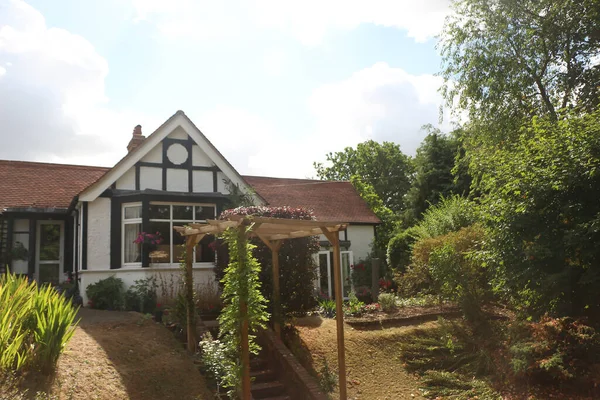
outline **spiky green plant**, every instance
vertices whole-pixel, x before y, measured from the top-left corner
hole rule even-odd
[[[25,278],[8,273],[0,277],[0,372],[18,372],[28,368],[35,368],[47,373],[51,371],[55,366],[59,356],[72,336],[75,328],[74,322],[77,311],[70,302],[53,288],[48,286],[40,287],[34,282],[30,282]]]

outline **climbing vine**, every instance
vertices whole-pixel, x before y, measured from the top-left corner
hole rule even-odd
[[[229,263],[222,281],[223,287],[222,298],[224,307],[219,318],[220,330],[220,338],[225,345],[226,361],[226,373],[223,379],[223,386],[230,389],[228,393],[230,397],[236,397],[241,392],[242,380],[242,328],[244,323],[248,322],[249,334],[248,339],[250,352],[257,355],[261,347],[256,343],[254,333],[259,328],[264,328],[269,316],[266,310],[267,301],[260,291],[261,284],[259,277],[261,266],[251,252],[256,247],[248,241],[247,237],[252,226],[243,225],[236,229],[228,229],[223,235],[229,249]]]

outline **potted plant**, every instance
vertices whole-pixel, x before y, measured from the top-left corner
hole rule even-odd
[[[157,245],[161,244],[163,242],[163,238],[160,232],[157,232],[153,234],[144,232],[140,232],[137,237],[134,241],[134,243],[141,244],[142,248],[147,252],[151,252],[157,249]]]

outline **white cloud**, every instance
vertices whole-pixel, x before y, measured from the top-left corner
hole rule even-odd
[[[320,146],[326,151],[338,151],[347,146],[353,146],[360,142],[371,139],[378,141],[391,141],[399,143],[404,153],[413,154],[425,135],[421,128],[424,124],[431,124],[445,130],[449,130],[450,126],[446,115],[442,126],[438,124],[440,105],[444,103],[437,91],[443,78],[431,75],[412,75],[399,68],[394,68],[385,63],[378,63],[370,67],[359,71],[346,80],[323,86],[314,91],[309,102],[311,109],[317,120],[316,138],[320,138]]]
[[[242,174],[305,178],[314,176],[313,161],[325,161],[325,153],[343,150],[345,146],[353,146],[366,140],[398,142],[405,153],[413,155],[426,134],[420,128],[425,124],[432,124],[447,132],[451,127],[446,115],[443,124],[439,124],[439,109],[443,98],[436,92],[443,79],[432,75],[412,75],[399,68],[393,68],[385,63],[378,63],[370,67],[357,72],[345,80],[325,85],[313,91],[307,105],[315,120],[314,128],[295,137],[284,131],[285,127],[274,127],[261,117],[245,111],[221,107],[197,117],[197,123],[204,132]]]
[[[362,24],[370,24],[406,30],[408,36],[419,42],[423,42],[439,33],[449,12],[449,0],[429,0],[425,1],[403,0],[375,0],[371,1],[357,0],[307,0],[300,2],[273,0],[240,0],[233,2],[219,2],[204,0],[173,0],[168,2],[160,0],[132,0],[137,12],[137,19],[150,21],[156,24],[160,31],[168,35],[204,38],[212,38],[226,36],[233,37],[250,29],[262,28],[273,29],[293,36],[306,45],[315,45],[320,43],[325,35],[332,31],[351,30]]]
[[[16,158],[29,160],[110,165],[122,157],[133,125],[137,122],[156,124],[155,120],[127,111],[114,111],[109,108],[104,86],[104,82],[108,72],[108,63],[86,39],[62,29],[48,27],[42,14],[22,0],[0,0],[0,64],[6,65],[0,81],[0,121],[2,121],[0,158]]]

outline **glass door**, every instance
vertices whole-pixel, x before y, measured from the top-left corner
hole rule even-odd
[[[332,283],[331,266],[332,265],[330,253],[332,252],[326,251],[320,251],[318,254],[317,283],[317,290],[321,296],[326,296],[333,299]]]
[[[55,285],[60,284],[61,272],[63,269],[63,263],[64,223],[61,221],[39,221],[37,228],[36,281],[41,284],[47,283]]]

